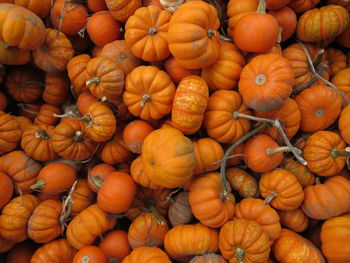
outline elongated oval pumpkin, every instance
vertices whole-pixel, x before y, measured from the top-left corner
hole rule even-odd
[[[174,128],[177,128],[185,134],[192,134],[198,131],[201,126],[204,114],[206,110],[209,97],[209,92],[208,87],[206,82],[202,77],[191,75],[186,77],[181,81],[176,90],[172,108],[172,113],[171,122]]]
[[[146,138],[142,146],[142,163],[145,174],[149,179],[159,186],[170,188],[181,186],[189,180],[196,165],[194,149],[193,143],[177,129],[165,127],[151,132]]]
[[[207,67],[213,64],[219,56],[219,45],[218,41],[219,35],[218,31],[219,25],[219,21],[216,10],[212,5],[202,1],[191,1],[180,6],[172,16],[170,21],[168,35],[169,48],[171,53],[182,67],[189,69],[195,69]]]

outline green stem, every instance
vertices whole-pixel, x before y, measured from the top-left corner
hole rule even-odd
[[[348,157],[349,155],[350,157],[350,150],[348,146],[345,150],[346,151],[341,151],[337,149],[332,149],[331,154],[332,157],[335,158],[342,156]]]
[[[257,10],[257,13],[260,13],[265,14],[266,12],[266,4],[265,0],[260,0],[259,3]]]
[[[45,181],[41,180],[38,180],[36,183],[30,186],[30,189],[34,190],[39,189],[45,187],[46,183],[45,185]]]
[[[86,86],[88,87],[94,84],[96,85],[100,84],[100,79],[97,77],[95,77],[91,79],[86,81]]]
[[[236,256],[238,263],[244,263],[243,259],[245,252],[242,248],[237,248],[236,251]]]
[[[250,131],[240,138],[227,149],[222,160],[221,166],[220,168],[220,172],[222,183],[224,189],[223,193],[223,197],[226,198],[229,194],[227,181],[226,176],[226,167],[227,161],[232,151],[240,144],[251,137],[252,136],[262,130],[268,126],[268,124],[264,122],[258,126],[254,129]]]

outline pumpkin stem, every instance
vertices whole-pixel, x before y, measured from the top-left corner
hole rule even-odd
[[[283,30],[284,30],[282,26],[279,26],[279,32],[278,37],[276,42],[279,44],[280,44],[282,40],[282,36]]]
[[[120,263],[119,259],[118,259],[114,257],[110,258],[109,257],[108,263]]]
[[[236,256],[238,263],[244,263],[243,259],[245,252],[242,248],[236,248]]]
[[[266,154],[269,156],[274,155],[272,154],[283,152],[281,153],[286,152],[290,152],[292,151],[290,147],[286,146],[280,146],[282,147],[271,148],[267,148],[266,150]],[[292,147],[300,154],[302,154],[302,151],[299,149],[295,147]]]
[[[46,184],[45,181],[42,180],[38,180],[36,183],[30,186],[30,189],[35,190],[45,187]]]
[[[344,157],[350,156],[350,154],[349,147],[347,147],[346,146],[345,151],[341,151],[337,149],[332,149],[331,154],[332,157],[335,158],[342,156],[346,156]]]
[[[176,201],[171,197],[178,192],[183,188],[179,187],[177,189],[173,191],[166,197],[166,201],[173,203]]]
[[[233,43],[233,40],[223,35],[220,35],[220,39],[219,37],[220,41],[226,42]]]
[[[320,49],[318,52],[318,54],[316,58],[313,62],[312,65],[313,63],[314,68],[318,68],[318,67],[322,61],[323,57],[324,57],[325,51],[324,49]]]
[[[151,101],[151,96],[148,94],[144,94],[142,98],[141,105],[142,109],[144,107],[147,102]]]
[[[208,37],[211,38],[215,36],[217,32],[215,31],[217,30],[208,29],[207,32]]]
[[[250,115],[238,112],[239,111],[235,111],[233,114],[233,119],[236,120],[239,118],[243,118],[259,122],[261,122],[271,125],[275,124],[274,123],[274,121],[270,119],[257,117]]]
[[[266,12],[266,4],[265,0],[260,0],[259,3],[256,13],[260,13],[265,14]]]
[[[320,178],[318,177],[316,177],[315,180],[315,185],[321,184]]]
[[[49,140],[50,139],[50,135],[43,129],[39,129],[35,132],[34,136],[39,139]]]
[[[25,104],[21,103],[19,103],[17,104],[18,108],[19,108],[24,111],[31,114],[36,115],[40,114],[39,113],[39,112],[32,111],[28,109],[25,108]]]
[[[165,10],[172,14],[173,13],[174,13],[181,4],[184,3],[184,0],[161,0],[159,1],[161,5],[162,5]]]
[[[225,198],[228,196],[229,192],[228,188],[228,184],[226,176],[226,167],[227,161],[232,151],[240,144],[255,134],[264,129],[267,125],[264,121],[263,123],[258,126],[244,135],[240,138],[227,149],[222,160],[220,170],[221,179],[223,187],[223,195],[221,195]]]
[[[270,191],[269,195],[265,197],[267,198],[264,199],[264,204],[268,204],[276,197],[277,197],[278,194],[274,191]]]
[[[82,142],[83,140],[83,135],[81,131],[79,130],[77,131],[76,131],[74,136],[73,139],[74,142]]]
[[[92,85],[99,85],[100,83],[100,79],[99,77],[95,77],[91,79],[86,81],[86,86],[88,87]]]
[[[158,29],[154,27],[150,27],[148,30],[148,35],[153,36],[157,34],[158,33]]]
[[[266,83],[266,76],[263,74],[258,74],[255,79],[255,84],[260,85],[262,85]]]
[[[98,189],[100,189],[102,187],[103,183],[103,181],[98,177],[100,176],[88,176],[88,180],[92,185]]]
[[[88,256],[84,256],[81,258],[81,262],[84,263],[89,263],[90,261],[90,257]]]
[[[73,204],[72,195],[76,187],[78,180],[75,180],[67,196],[63,197],[62,210],[61,214],[60,215],[59,220],[61,227],[61,234],[63,235],[66,226],[66,221],[71,212],[72,204]]]

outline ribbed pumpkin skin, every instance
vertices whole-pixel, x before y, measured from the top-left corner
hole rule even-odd
[[[289,211],[282,211],[280,214],[281,220],[281,224],[286,227],[295,232],[303,232],[307,228],[309,223],[309,219],[308,218],[300,208],[297,209]]]
[[[22,133],[22,131],[19,124],[17,120],[10,115],[2,111],[0,111],[0,133],[1,137],[0,146],[0,155],[5,154],[3,153],[9,152],[16,148],[17,145],[20,140]]]
[[[350,106],[346,106],[342,111],[340,117],[338,121],[338,126],[342,137],[347,144],[350,144]]]
[[[61,233],[61,226],[59,220],[60,215],[62,211],[62,203],[58,201],[52,200],[49,199],[40,203],[34,210],[30,218],[29,217],[27,232],[28,230],[28,236],[33,240],[38,243],[47,243],[53,240],[58,237]]]
[[[35,50],[39,48],[45,41],[45,28],[44,24],[40,18],[35,14],[31,11],[23,7],[12,4],[0,3],[0,17],[2,18],[0,24],[1,32],[0,36],[0,40],[2,40],[6,43],[11,46],[16,46],[19,48],[29,50]]]
[[[43,246],[36,250],[31,259],[30,263],[49,263],[47,262],[54,263],[72,263],[75,254],[76,254],[77,250],[72,247],[67,241],[66,239],[58,239],[45,244]]]
[[[304,188],[310,185],[314,184],[315,177],[313,173],[305,166],[301,164],[295,160],[290,158],[284,158],[284,159],[281,166],[282,168],[287,170],[294,174],[297,178],[302,187]]]
[[[190,223],[193,219],[194,218],[193,214],[188,198],[188,191],[183,191],[177,195],[173,203],[169,206],[168,213],[168,218],[171,223],[172,226],[181,225]]]
[[[39,199],[33,195],[26,194],[21,197],[19,196],[14,198],[2,209],[2,213],[0,217],[0,233],[1,237],[11,241],[18,242],[24,241],[28,237],[27,230],[27,226],[28,220],[35,208],[39,203]]]
[[[123,263],[157,263],[171,263],[167,254],[162,250],[156,247],[140,247],[133,250],[127,257],[126,256],[122,262]]]
[[[117,20],[122,22],[126,22],[129,17],[139,8],[141,7],[141,0],[105,0],[107,7],[110,12]]]
[[[241,201],[235,206],[235,218],[239,219],[243,219],[255,221],[260,224],[263,229],[269,236],[271,243],[279,237],[281,230],[280,217],[276,210],[269,205],[264,203],[262,199],[252,198],[246,198]]]
[[[350,78],[349,76],[350,72],[350,68],[344,68],[339,71],[332,77],[331,82],[341,91],[346,95],[348,102],[350,99]]]
[[[193,257],[189,263],[227,263],[227,262],[221,255],[213,254],[215,253],[210,253],[208,254],[200,255]]]
[[[322,252],[330,263],[344,263],[349,262],[350,258],[350,241],[349,243],[350,235],[350,215],[342,215],[344,216],[335,217],[324,222],[321,229]]]
[[[219,232],[200,223],[196,223],[198,224],[180,225],[176,226],[169,230],[165,237],[164,244],[165,250],[171,258],[181,261],[188,262],[193,256],[206,253],[214,252],[218,251],[219,247]]]
[[[78,249],[92,244],[97,236],[114,227],[116,221],[111,219],[107,218],[108,214],[101,209],[97,204],[93,204],[84,210],[80,213],[69,223],[66,234],[69,244]]]
[[[238,191],[239,195],[244,198],[251,197],[255,196],[258,190],[258,185],[256,179],[251,175],[244,170],[240,168],[236,167],[233,167],[226,170],[226,177],[231,186],[233,190]]]
[[[301,207],[305,214],[309,217],[315,219],[327,219],[338,216],[349,211],[350,209],[350,205],[347,201],[350,197],[350,181],[340,176],[335,176],[330,178],[323,184],[319,184],[305,188],[305,198],[303,203]]]
[[[345,30],[349,23],[349,15],[347,11],[344,7],[337,5],[327,5],[329,6],[324,6],[319,9],[316,8],[308,11],[299,18],[297,30],[297,38],[304,42],[316,42],[333,39],[339,35]]]
[[[171,120],[173,127],[178,129],[187,135],[192,134],[198,131],[202,124],[204,113],[206,110],[209,97],[209,90],[206,82],[202,77],[191,75],[184,78],[179,84],[176,90],[172,108],[172,115]]]

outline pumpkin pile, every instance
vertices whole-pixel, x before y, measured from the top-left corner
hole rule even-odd
[[[225,263],[350,263],[350,37],[350,2],[346,0],[89,0],[0,0],[0,261],[8,263]]]

